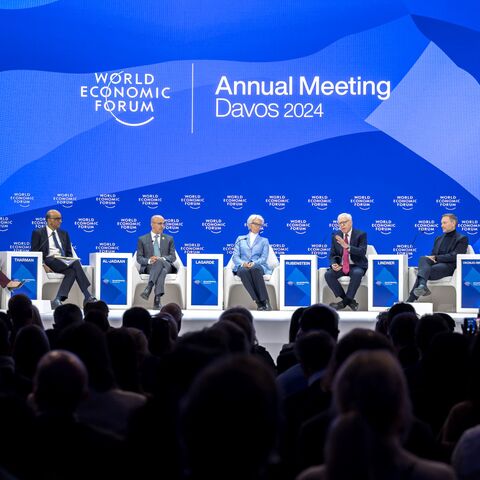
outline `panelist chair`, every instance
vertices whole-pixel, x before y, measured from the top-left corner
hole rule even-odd
[[[42,270],[42,276],[41,280],[42,288],[42,294],[41,298],[44,300],[53,300],[56,296],[59,287],[64,277],[62,273],[51,272],[47,273],[43,267]],[[65,303],[71,303],[76,305],[83,309],[84,296],[76,281],[70,290],[68,298],[62,302]],[[82,264],[83,269],[92,287],[93,287],[94,271],[94,267],[92,266]],[[77,257],[75,250],[72,245],[72,253],[74,257]]]
[[[427,286],[431,292],[431,295],[420,297],[415,303],[433,303],[433,312],[456,312],[456,282],[457,270],[455,270],[452,276],[445,277],[438,280],[427,280]],[[409,285],[409,292],[412,289],[416,281],[418,271],[418,267],[409,267],[408,271]],[[475,254],[474,250],[471,245],[468,245],[466,254]]]
[[[173,264],[177,270],[177,273],[171,273],[166,275],[165,284],[165,292],[161,300],[162,305],[173,302],[179,305],[182,309],[186,309],[186,268],[177,252],[175,252],[176,256],[176,260]],[[153,305],[154,290],[151,295],[148,301],[144,300],[140,295],[148,284],[149,274],[140,274],[140,264],[136,261],[136,251],[133,255],[132,268],[133,305],[143,307],[147,309],[151,309]]]
[[[227,309],[237,305],[241,305],[250,310],[256,310],[257,306],[250,296],[237,275],[234,275],[233,270],[234,265],[233,260],[232,256],[224,269],[224,308]],[[272,270],[272,275],[264,275],[264,278],[272,310],[278,310],[279,302],[279,284],[280,280],[279,267],[279,261],[272,247],[269,245],[269,252],[267,260],[267,264]]]
[[[325,279],[325,274],[328,268],[323,267],[318,270],[319,296],[319,302],[327,305],[330,303],[340,301],[334,296]],[[367,270],[361,281],[360,285],[355,298],[359,305],[359,311],[368,311],[368,280],[369,270]],[[339,282],[346,292],[346,290],[350,282],[350,276],[343,276],[339,278]],[[372,245],[367,245],[366,256],[377,254],[375,247]]]

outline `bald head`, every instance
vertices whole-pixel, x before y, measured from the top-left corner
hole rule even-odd
[[[164,228],[164,217],[160,215],[155,215],[151,217],[151,224],[152,232],[156,234],[160,234],[163,232]]]
[[[52,209],[46,212],[46,220],[48,227],[54,230],[58,229],[62,221],[62,216],[61,214],[58,210]]]

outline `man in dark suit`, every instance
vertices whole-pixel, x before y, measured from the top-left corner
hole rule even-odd
[[[43,256],[44,267],[47,272],[52,271],[58,273],[62,273],[64,277],[55,298],[51,303],[53,310],[62,304],[62,301],[66,299],[74,282],[76,281],[85,297],[84,304],[96,301],[95,297],[91,295],[88,289],[90,283],[83,270],[82,266],[78,260],[70,261],[57,257],[73,257],[73,253],[72,246],[68,232],[64,231],[59,228],[62,221],[62,217],[60,212],[52,209],[48,211],[45,218],[47,223],[45,227],[33,231],[31,239],[31,251],[35,251],[42,252]]]
[[[163,217],[159,215],[154,215],[151,219],[151,231],[138,239],[137,250],[137,262],[141,265],[140,273],[149,273],[149,281],[144,291],[142,292],[141,297],[147,301],[154,287],[154,298],[153,309],[161,309],[161,297],[164,293],[165,278],[168,273],[175,273],[176,269],[173,264],[176,259],[175,247],[173,238],[163,233],[165,222]]]
[[[465,254],[468,246],[468,238],[455,230],[458,223],[458,218],[453,214],[443,214],[441,221],[441,227],[444,233],[435,239],[431,255],[420,257],[418,267],[417,279],[408,297],[407,302],[415,302],[419,297],[430,295],[431,293],[427,286],[428,279],[436,280],[453,275],[456,268],[456,258],[457,254]]]
[[[327,271],[324,278],[336,297],[340,297],[341,301],[329,305],[338,311],[348,306],[354,311],[358,310],[358,304],[355,299],[355,295],[360,285],[361,280],[365,273],[368,267],[368,263],[366,255],[367,243],[367,236],[365,232],[352,228],[352,216],[347,213],[342,213],[337,218],[340,230],[335,232],[332,237],[332,242],[330,252],[330,261],[331,267]],[[346,294],[338,280],[341,276],[350,276],[350,281]]]

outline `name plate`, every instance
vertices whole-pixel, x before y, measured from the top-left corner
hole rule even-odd
[[[20,288],[12,291],[11,295],[22,294],[26,295],[32,300],[39,300],[38,291],[38,269],[42,267],[39,261],[39,257],[35,256],[11,255],[10,272],[10,278],[17,280],[24,280],[25,284]]]
[[[198,309],[221,309],[223,306],[223,255],[219,254],[189,254],[187,257],[187,308]]]
[[[405,294],[405,288],[407,284],[407,274],[408,268],[407,261],[407,257],[403,255],[370,255],[368,258],[369,262],[368,309],[375,311],[380,311],[390,307],[396,303],[403,301]]]
[[[477,312],[480,307],[480,255],[466,254],[468,255],[457,255],[457,285],[456,289],[457,297],[457,311],[466,313]]]
[[[307,307],[316,303],[317,293],[317,257],[314,255],[281,255],[280,260],[280,308],[286,310],[293,310],[300,307]]]

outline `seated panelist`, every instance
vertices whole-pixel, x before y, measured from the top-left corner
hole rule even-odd
[[[272,270],[268,267],[267,262],[269,254],[269,243],[267,238],[261,236],[259,233],[264,224],[264,220],[262,216],[257,214],[253,214],[248,217],[247,224],[249,231],[247,235],[241,235],[236,239],[232,259],[234,264],[233,273],[239,276],[243,284],[250,295],[257,305],[257,310],[270,311],[271,307],[263,275],[272,273]]]

